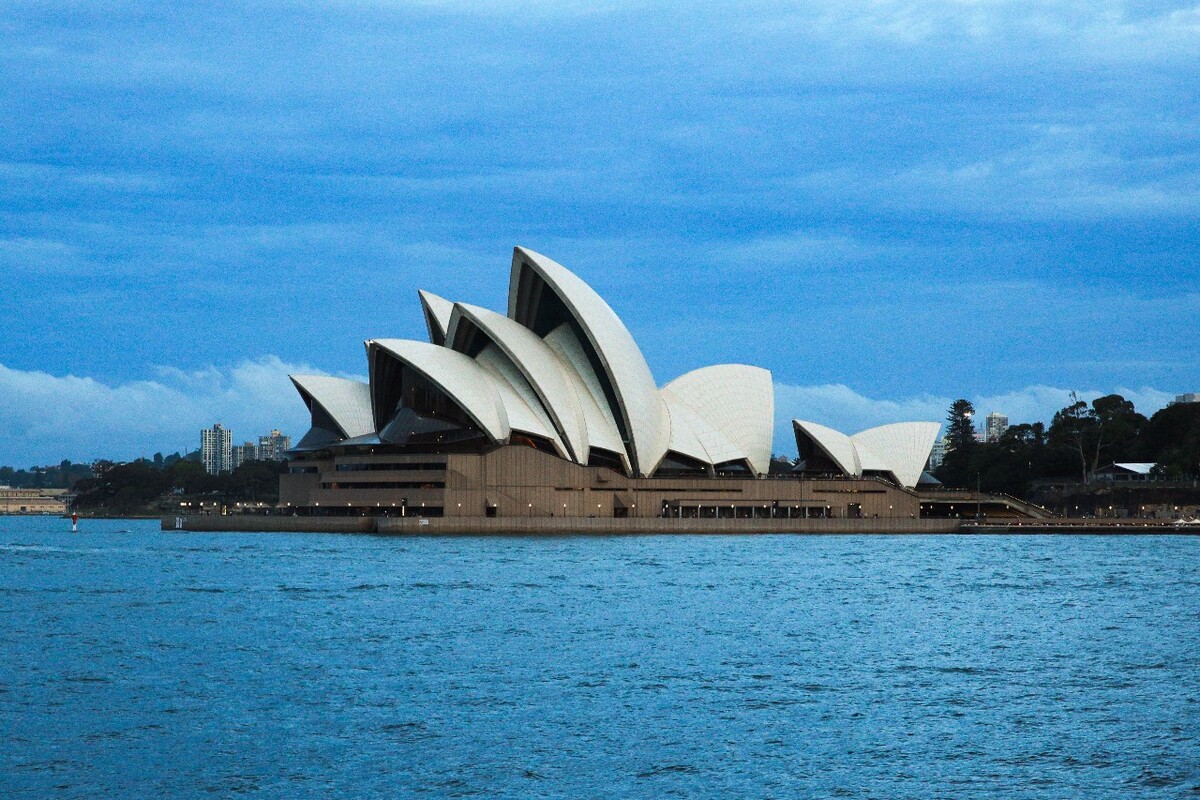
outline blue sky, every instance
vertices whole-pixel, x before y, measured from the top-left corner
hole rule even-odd
[[[0,26],[0,356],[0,465],[194,449],[199,428],[220,419],[247,439],[278,425],[302,434],[306,417],[285,376],[289,370],[363,374],[362,339],[424,336],[416,288],[503,310],[511,247],[518,243],[550,255],[588,279],[627,322],[660,383],[705,363],[746,362],[770,368],[778,384],[779,451],[791,451],[785,421],[795,415],[851,430],[900,418],[941,419],[950,400],[963,395],[1020,421],[1047,419],[1073,389],[1086,396],[1121,390],[1149,414],[1175,394],[1200,388],[1200,5],[1159,2],[746,2],[740,3],[334,2],[187,4],[12,2]]]

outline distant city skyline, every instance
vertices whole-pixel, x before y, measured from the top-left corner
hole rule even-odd
[[[273,428],[269,434],[258,436],[257,441],[247,440],[242,444],[234,445],[233,430],[225,427],[220,423],[214,423],[211,427],[200,430],[200,460],[208,474],[218,474],[222,472],[230,472],[249,461],[282,459],[291,446],[291,437]]]
[[[309,3],[302,36],[293,10],[270,6],[223,6],[197,18],[170,8],[84,2],[70,11],[19,2],[6,9],[0,131],[0,464],[27,465],[192,448],[197,429],[222,418],[235,430],[303,429],[287,372],[363,376],[362,339],[421,337],[417,287],[487,306],[504,291],[506,254],[523,244],[571,265],[611,303],[640,343],[659,383],[708,362],[748,363],[771,370],[777,385],[776,451],[788,454],[792,416],[851,431],[902,419],[941,420],[954,397],[1006,412],[1013,423],[1048,420],[1074,390],[1083,398],[1120,392],[1147,414],[1200,387],[1200,39],[1189,3],[898,4],[690,5],[656,8],[621,1],[590,7],[508,2]]]

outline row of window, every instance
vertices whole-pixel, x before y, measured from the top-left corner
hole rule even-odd
[[[444,472],[448,466],[444,462],[438,463],[434,462],[422,463],[338,463],[334,469],[339,472],[382,471],[433,471]]]
[[[322,483],[320,488],[333,490],[350,489],[444,489],[445,482],[397,481],[368,481],[364,482],[339,483],[333,482]]]
[[[684,518],[823,518],[830,516],[830,510],[825,506],[802,506],[796,507],[781,505],[775,507],[686,504],[665,504],[662,516]]]

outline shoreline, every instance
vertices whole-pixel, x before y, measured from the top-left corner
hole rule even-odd
[[[161,518],[162,531],[207,532],[350,533],[394,536],[569,535],[686,535],[849,534],[902,535],[942,534],[977,535],[1103,534],[1112,535],[1200,535],[1200,525],[1181,526],[1148,520],[1118,521],[1071,519],[1053,520],[1025,520],[1007,523],[954,519],[742,519],[615,518],[532,518],[312,517],[241,515],[166,515]]]

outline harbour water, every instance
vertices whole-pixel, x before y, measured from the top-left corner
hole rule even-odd
[[[1200,797],[1200,537],[1150,536],[707,536],[406,538],[312,534],[162,533],[157,522],[85,521],[75,536],[64,519],[0,518],[0,788],[2,797],[585,797],[1124,798]]]

